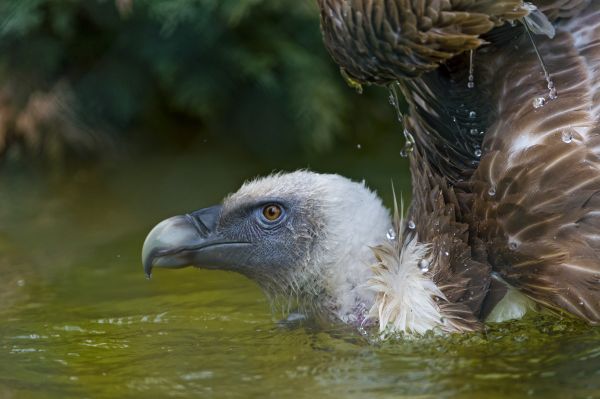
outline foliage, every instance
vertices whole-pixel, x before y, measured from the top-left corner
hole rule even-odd
[[[275,151],[281,156],[302,149],[326,149],[343,133],[351,135],[357,124],[356,109],[370,106],[369,100],[360,100],[346,87],[322,45],[316,5],[308,0],[184,0],[103,0],[6,0],[0,3],[0,151],[27,148],[30,153],[62,157],[66,152],[76,154],[111,153],[125,144],[184,143],[202,137],[240,141],[251,150],[266,154]]]

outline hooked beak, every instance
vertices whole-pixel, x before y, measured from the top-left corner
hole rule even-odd
[[[172,217],[161,222],[153,228],[146,238],[142,249],[142,262],[146,276],[150,279],[153,267],[172,268],[181,268],[189,266],[216,269],[233,269],[246,257],[246,248],[251,243],[228,240],[222,237],[215,231],[222,207],[217,205],[209,208],[202,209],[189,214]]]

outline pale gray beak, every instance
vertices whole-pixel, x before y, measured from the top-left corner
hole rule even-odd
[[[188,214],[172,217],[161,222],[151,230],[144,243],[142,253],[142,261],[145,274],[150,278],[153,267],[172,268],[180,268],[188,266],[217,269],[235,270],[237,265],[246,257],[246,247],[251,244],[245,242],[233,241],[219,235],[216,228],[221,212],[221,206],[214,206]]]

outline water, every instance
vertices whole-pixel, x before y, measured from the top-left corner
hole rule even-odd
[[[3,176],[0,198],[0,318],[0,398],[164,398],[246,398],[250,397],[347,398],[406,398],[598,397],[600,393],[600,331],[577,322],[542,317],[494,326],[486,334],[399,340],[383,343],[369,342],[358,333],[338,325],[319,329],[306,322],[279,323],[280,315],[273,316],[263,295],[253,283],[236,274],[188,269],[175,271],[157,270],[152,281],[145,280],[139,258],[142,242],[151,225],[165,217],[212,204],[237,187],[243,179],[272,169],[274,165],[260,164],[237,153],[225,156],[223,151],[209,151],[196,156],[152,157],[105,171],[79,173],[68,181]],[[378,147],[373,153],[357,152],[352,144],[332,160],[309,162],[316,170],[338,170],[378,188],[391,204],[390,177],[395,176],[395,185],[407,193],[406,167],[397,157],[397,146]]]

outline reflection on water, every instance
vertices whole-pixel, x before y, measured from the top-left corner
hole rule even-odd
[[[107,171],[82,173],[65,183],[32,182],[31,177],[6,179],[0,197],[0,318],[0,397],[203,397],[228,398],[265,397],[359,398],[436,397],[600,397],[600,331],[573,321],[538,318],[493,327],[484,334],[370,344],[341,326],[325,331],[306,326],[292,327],[276,323],[262,294],[253,283],[236,274],[194,270],[158,271],[152,281],[145,281],[139,259],[142,241],[149,228],[164,217],[212,204],[239,185],[243,179],[272,169],[273,165],[260,165],[236,156],[203,155],[150,159]],[[390,176],[406,191],[408,177],[394,172],[405,168],[395,151],[388,164],[379,158],[359,158],[352,152],[336,160],[310,162],[318,170],[338,170],[359,179],[363,177],[389,198]]]

